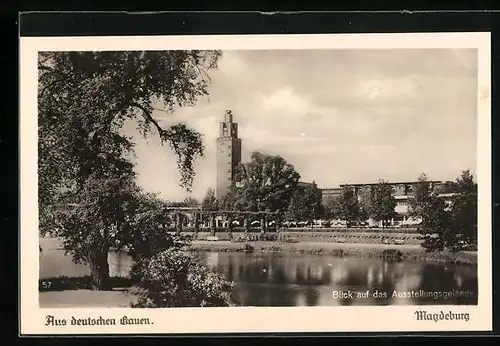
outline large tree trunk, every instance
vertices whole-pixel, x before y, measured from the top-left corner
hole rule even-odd
[[[95,242],[90,248],[88,252],[88,256],[89,264],[91,272],[91,289],[96,290],[111,290],[111,285],[109,271],[108,255],[109,251],[109,246],[104,242]]]

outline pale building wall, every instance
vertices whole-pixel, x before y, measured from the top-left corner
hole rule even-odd
[[[394,220],[393,223],[397,224],[401,223],[410,225],[421,222],[419,219],[413,219],[408,216],[408,200],[413,194],[413,185],[418,182],[404,182],[402,183],[397,183],[391,184],[392,190],[392,194],[396,200],[395,212],[399,215],[398,220]],[[330,188],[328,189],[322,189],[323,202],[325,202],[329,197],[339,197],[343,188]],[[362,200],[362,192],[370,189],[373,184],[353,184],[354,189],[358,195],[358,200]],[[445,199],[446,206],[450,206],[453,195],[453,193],[441,193],[439,196]],[[380,222],[375,221],[371,218],[367,220],[370,226],[380,226]],[[437,188],[444,184],[440,182],[432,182],[431,186]]]

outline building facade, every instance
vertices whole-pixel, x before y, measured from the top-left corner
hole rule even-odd
[[[420,222],[418,220],[414,220],[409,217],[408,212],[408,199],[412,197],[414,186],[419,182],[413,181],[409,181],[407,182],[390,182],[392,195],[396,201],[395,211],[397,216],[391,220],[391,225],[395,226],[404,225],[409,225]],[[336,188],[330,188],[322,189],[322,195],[323,203],[326,204],[330,203],[330,200],[339,198],[342,193],[343,188],[347,186],[351,187],[354,191],[359,201],[369,196],[372,190],[378,183],[366,183],[364,184],[357,183],[353,184],[343,184]],[[437,191],[440,197],[443,198],[448,205],[450,204],[454,194],[449,182],[435,181],[429,181],[431,189]],[[371,225],[376,225],[380,223],[370,219],[366,221]]]
[[[317,185],[314,183],[304,182],[300,181],[297,183],[297,187],[304,188],[309,187],[313,187]]]
[[[223,196],[234,182],[236,169],[241,162],[241,140],[238,136],[238,123],[233,122],[233,115],[231,110],[226,110],[224,121],[220,123],[219,132],[219,136],[217,139],[217,160],[216,187],[215,191],[217,199]]]
[[[342,188],[338,187],[336,188],[328,188],[322,189],[322,201],[323,205],[327,205],[330,201],[331,200],[335,200],[339,198],[342,192]]]

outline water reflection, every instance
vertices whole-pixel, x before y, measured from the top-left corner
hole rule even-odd
[[[41,279],[46,278],[66,276],[69,277],[74,277],[90,275],[90,270],[87,264],[76,264],[72,262],[71,256],[66,254],[61,250],[49,250],[51,251],[46,251],[40,256],[39,269],[39,274]],[[108,256],[109,270],[111,276],[128,276],[132,267],[132,261],[126,252],[110,252]]]
[[[206,259],[207,265],[213,270],[222,274],[228,279],[234,281],[238,284],[233,293],[233,297],[237,303],[249,306],[304,306],[327,305],[382,305],[459,304],[477,304],[477,267],[452,265],[442,265],[406,262],[395,262],[379,259],[344,258],[320,256],[294,255],[287,256],[272,254],[208,253]],[[468,297],[458,297],[444,298],[442,293],[438,298],[438,292],[453,292],[458,295],[458,291],[468,293]],[[351,292],[352,298],[346,299],[333,299],[333,291]]]
[[[237,284],[232,296],[238,304],[249,306],[313,306],[352,305],[411,305],[434,304],[477,304],[477,266],[465,266],[446,264],[442,265],[410,262],[393,262],[377,259],[344,258],[324,256],[281,254],[255,254],[216,252],[206,252],[198,255],[212,270],[220,273]],[[87,265],[75,265],[63,251],[54,246],[50,248],[45,243],[41,245],[44,250],[40,255],[40,279],[61,276],[82,276],[90,273]],[[133,262],[126,253],[109,253],[110,272],[111,276],[128,276]],[[352,292],[352,299],[333,299],[333,291]],[[467,293],[471,296],[456,296],[446,299],[441,294],[450,291],[454,293]],[[405,296],[393,297],[393,291],[403,295],[411,292],[420,296],[409,297]]]

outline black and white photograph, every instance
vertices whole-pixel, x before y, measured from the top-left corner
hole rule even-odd
[[[144,45],[144,49],[43,49],[36,52],[36,117],[37,147],[36,161],[37,195],[38,268],[37,309],[50,309],[39,322],[48,327],[60,325],[58,310],[67,315],[79,309],[130,308],[133,313],[116,317],[116,324],[139,326],[154,324],[144,311],[174,308],[237,309],[248,307],[286,308],[283,313],[299,314],[297,308],[350,308],[407,307],[407,320],[432,322],[440,314],[457,323],[469,323],[471,308],[478,307],[483,288],[478,279],[482,250],[490,251],[488,245],[491,229],[480,228],[481,208],[478,197],[483,184],[488,191],[490,182],[481,178],[480,157],[481,116],[479,102],[490,91],[479,82],[480,50],[475,46],[385,47],[289,47],[285,48],[242,46],[232,48],[157,49]],[[65,321],[82,327],[108,324],[101,314],[93,315]]]

